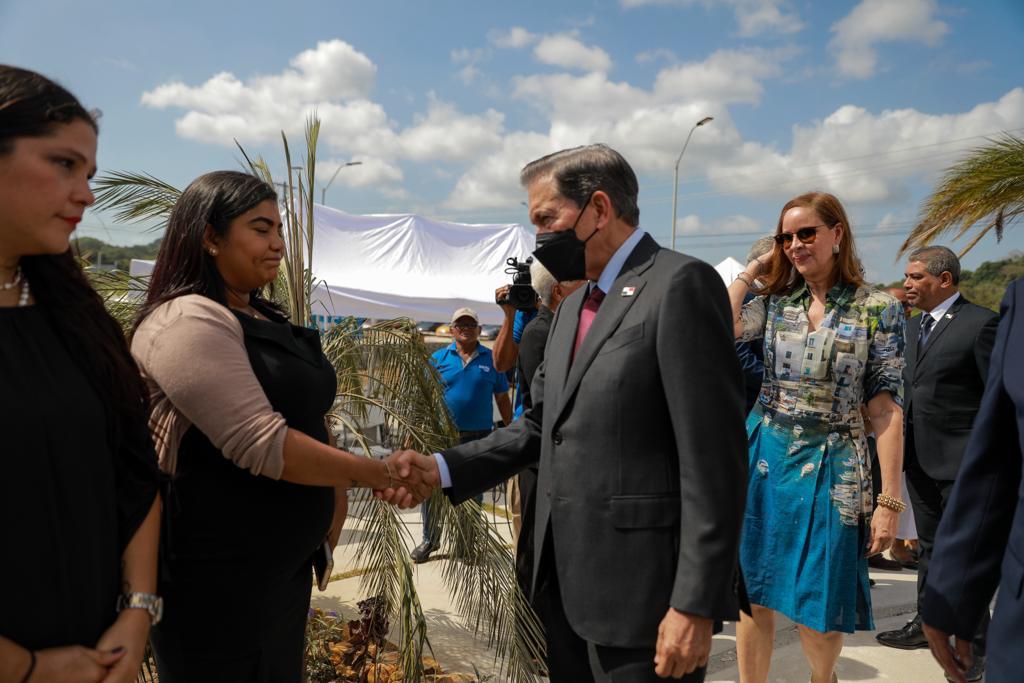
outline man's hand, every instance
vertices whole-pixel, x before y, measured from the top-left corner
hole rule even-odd
[[[432,491],[440,485],[440,475],[437,464],[433,456],[424,455],[412,450],[401,450],[393,452],[387,459],[395,486],[375,492],[378,498],[404,509],[417,505],[431,495]]]
[[[29,681],[44,681],[56,683],[98,682],[103,680],[114,666],[125,657],[125,650],[113,651],[105,651],[77,646],[68,646],[44,649],[37,652],[37,663]],[[131,675],[133,681],[136,672]]]
[[[956,683],[966,683],[965,673],[973,664],[972,642],[955,637],[955,648],[950,642],[950,635],[923,622],[923,631],[928,641],[933,656],[944,670],[948,678]]]
[[[501,307],[507,317],[515,315],[516,308],[509,303],[508,296],[510,285],[506,284],[496,289],[495,296],[495,303]]]
[[[707,664],[710,653],[713,627],[712,619],[685,613],[669,608],[659,627],[655,659],[655,673],[660,677],[680,678]]]

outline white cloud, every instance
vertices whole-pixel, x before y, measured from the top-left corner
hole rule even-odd
[[[703,221],[697,214],[690,214],[676,220],[678,234],[684,235],[741,234],[749,234],[761,231],[766,235],[771,233],[774,226],[769,225],[762,221],[746,215],[734,214],[707,222]],[[751,238],[752,242],[757,238]]]
[[[534,56],[543,63],[570,69],[605,72],[611,68],[611,60],[608,54],[600,47],[584,45],[575,35],[562,33],[542,37],[534,49]]]
[[[847,202],[884,202],[907,192],[906,184],[910,178],[930,175],[954,161],[960,154],[982,141],[977,137],[1024,126],[1024,88],[1014,88],[997,101],[980,104],[965,113],[937,115],[924,113],[913,109],[885,110],[877,115],[854,105],[841,106],[823,120],[810,125],[793,127],[793,143],[787,154],[756,143],[745,142],[735,154],[710,160],[709,167],[716,190],[751,196],[777,196],[816,188],[833,192]]]
[[[459,179],[450,195],[444,203],[444,207],[460,210],[472,210],[517,207],[524,197],[524,193],[518,182],[520,169],[530,161],[557,150],[547,135],[527,132],[514,132],[505,136],[501,149],[477,161]]]
[[[794,51],[789,49],[771,51],[759,49],[741,50],[718,50],[703,61],[686,63],[663,70],[657,76],[654,89],[659,99],[669,100],[674,98],[724,103],[746,102],[755,103],[759,101],[764,89],[762,83],[764,79],[780,75],[782,62],[793,56]]]
[[[790,0],[621,0],[622,7],[633,8],[652,5],[688,7],[699,4],[708,9],[719,7],[725,7],[732,10],[738,26],[738,35],[742,37],[751,37],[765,33],[790,34],[800,31],[805,26],[791,6]]]
[[[862,79],[873,76],[878,64],[877,44],[885,42],[916,42],[933,47],[939,44],[950,28],[943,22],[933,17],[938,7],[935,0],[862,0],[851,12],[833,25],[830,30],[835,34],[829,45],[836,54],[836,65],[839,73],[845,76]]]
[[[636,63],[648,63],[661,60],[670,63],[674,63],[678,61],[677,55],[671,50],[664,48],[658,48],[638,53],[635,57]]]
[[[352,188],[364,188],[401,182],[404,177],[402,170],[396,165],[379,158],[364,158],[359,159],[360,164],[340,170],[335,180],[335,184],[341,185]],[[347,161],[325,160],[318,160],[317,167],[317,174],[319,178],[329,180],[340,166],[344,165]]]
[[[538,36],[529,32],[523,27],[515,26],[504,32],[492,31],[489,37],[491,43],[497,47],[502,48],[522,48],[534,43],[538,40]]]
[[[175,82],[163,85],[143,94],[142,103],[155,108],[178,108],[186,111],[175,123],[179,136],[208,143],[232,146],[236,138],[244,144],[277,143],[282,129],[291,136],[300,135],[307,116],[315,110],[321,120],[321,143],[329,152],[364,159],[364,165],[343,171],[338,180],[354,186],[367,187],[403,181],[399,160],[458,162],[473,158],[501,147],[504,115],[492,109],[478,115],[464,113],[430,95],[427,113],[417,116],[412,125],[402,131],[389,117],[383,106],[369,99],[376,68],[369,58],[342,41],[323,42],[295,57],[282,73],[243,80],[225,71],[196,86]],[[482,57],[480,51],[457,51],[452,52],[452,61],[473,63]]]
[[[461,113],[452,105],[440,101],[431,93],[427,115],[419,117],[415,125],[402,132],[399,139],[403,156],[418,161],[427,161],[438,159],[453,161],[468,160],[500,147],[502,139],[504,115],[490,108],[482,115],[469,115]]]

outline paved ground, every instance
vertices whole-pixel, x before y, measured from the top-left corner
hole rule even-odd
[[[429,637],[436,657],[447,671],[472,672],[474,664],[482,673],[496,674],[492,681],[499,681],[493,652],[480,640],[473,637],[472,631],[452,608],[449,596],[441,581],[441,566],[450,560],[437,559],[417,567],[417,587],[429,625]],[[941,671],[927,650],[903,651],[882,647],[875,642],[873,633],[859,633],[848,637],[838,668],[839,681],[918,683],[944,682]],[[906,571],[896,572],[872,571],[871,576],[878,582],[872,593],[876,625],[881,631],[899,627],[912,615],[915,596],[916,572]],[[782,618],[777,625],[776,646],[770,678],[771,683],[794,683],[808,680],[809,675],[793,624]],[[707,681],[717,683],[738,680],[735,656],[735,628],[727,623],[725,632],[715,637]],[[336,610],[346,615],[355,615],[355,602],[362,598],[358,577],[332,581],[325,593],[314,592],[312,606]],[[358,510],[354,510],[335,554],[336,574],[354,568],[351,561],[359,535]],[[418,509],[402,513],[411,536],[407,541],[410,549],[419,542],[421,528]],[[510,529],[502,517],[493,517],[499,532],[511,539]]]

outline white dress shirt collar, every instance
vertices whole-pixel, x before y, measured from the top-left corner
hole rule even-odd
[[[640,228],[636,228],[633,232],[619,247],[609,260],[596,283],[606,295],[619,275],[626,261],[646,232]]]
[[[950,308],[960,296],[960,292],[955,292],[954,294],[936,306],[930,311],[927,314],[932,316],[935,322],[940,322]]]

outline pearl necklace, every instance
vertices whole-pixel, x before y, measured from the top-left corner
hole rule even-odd
[[[14,278],[8,282],[0,284],[0,289],[7,291],[13,289],[17,286],[22,282],[22,273],[20,265],[15,268]]]
[[[29,305],[30,291],[29,283],[27,278],[22,278],[22,284],[18,303],[18,307],[25,307]]]

